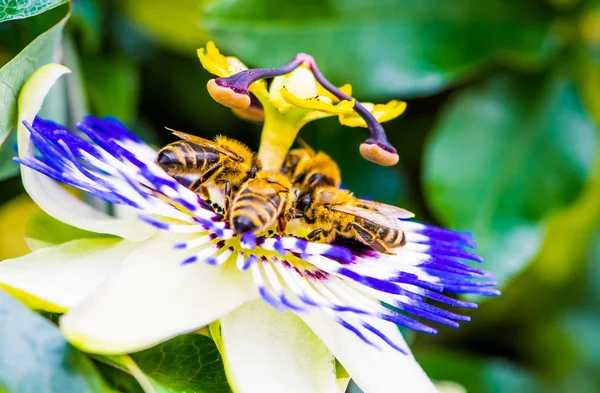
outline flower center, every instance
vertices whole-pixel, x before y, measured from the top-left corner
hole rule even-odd
[[[262,120],[261,114],[257,114],[258,103],[253,101],[253,97],[257,98],[264,111],[264,125],[259,154],[265,168],[269,170],[279,170],[286,153],[291,147],[301,127],[309,121],[323,116],[312,113],[316,111],[329,115],[334,114],[346,116],[352,112],[361,119],[360,125],[369,129],[371,135],[360,147],[360,153],[365,159],[384,166],[395,165],[399,159],[395,149],[388,141],[383,127],[375,116],[367,107],[327,80],[319,69],[313,57],[304,53],[300,53],[284,65],[276,68],[245,69],[228,76],[223,76],[210,80],[207,85],[210,95],[218,102],[232,109],[241,116],[253,120]],[[206,48],[215,63],[230,64],[233,58],[223,59],[212,43]],[[201,50],[201,59],[205,68],[211,70],[215,69]],[[347,109],[334,108],[334,102],[339,103],[349,102],[353,105]],[[265,79],[273,79],[268,93],[264,83]],[[394,118],[403,111],[404,107],[399,110],[396,106]],[[321,90],[325,95],[318,95]]]

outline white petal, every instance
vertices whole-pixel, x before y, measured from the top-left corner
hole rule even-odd
[[[331,353],[311,330],[294,314],[290,312],[280,313],[260,299],[246,304],[221,319],[221,334],[223,358],[230,384],[235,393],[337,393],[335,370],[335,360]]]
[[[405,355],[382,343],[381,349],[366,344],[353,333],[337,323],[331,318],[319,311],[315,311],[308,314],[298,314],[306,323],[328,347],[364,393],[400,392],[421,393],[436,393],[435,387],[411,354]],[[399,343],[404,342],[397,327],[390,323],[381,321],[370,321],[370,324],[378,329],[394,342]],[[410,351],[404,343],[405,351]]]
[[[136,242],[142,241],[147,239],[156,233],[156,229],[135,218],[127,219],[117,219],[97,210],[68,192],[55,181],[29,168],[21,166],[22,181],[27,192],[40,208],[54,218],[72,226],[93,232],[114,235]]]
[[[56,182],[29,168],[21,166],[22,181],[27,192],[38,205],[51,216],[70,225],[93,232],[116,235],[132,241],[140,241],[149,238],[157,230],[137,220],[115,219],[95,209],[68,192]],[[57,64],[48,64],[37,70],[25,84],[21,91],[18,101],[18,143],[19,157],[25,157],[32,154],[33,148],[30,142],[29,132],[21,122],[25,121],[31,124],[39,111],[46,95],[59,77],[71,71],[67,68]]]
[[[438,381],[435,385],[438,390],[438,393],[467,393],[466,389],[464,387],[457,383],[450,381]]]
[[[60,245],[42,249],[22,257],[3,261],[0,265],[0,286],[11,292],[31,307],[56,312],[63,312],[76,305],[102,282],[108,275],[117,271],[124,258],[130,253],[136,245],[130,242],[116,238],[104,239],[78,239]]]
[[[31,238],[25,237],[25,241],[30,250],[30,251],[34,251],[34,252],[42,249],[45,248],[51,247],[56,245],[55,243],[49,242],[42,240]]]
[[[220,266],[210,266],[200,262],[182,266],[181,261],[187,256],[173,249],[174,241],[181,241],[181,235],[176,240],[167,234],[161,234],[147,241],[127,258],[120,271],[106,281],[91,295],[75,308],[61,318],[60,325],[65,336],[76,345],[89,352],[108,354],[126,353],[144,349],[180,334],[197,330],[258,296],[249,272],[239,272],[233,262]]]

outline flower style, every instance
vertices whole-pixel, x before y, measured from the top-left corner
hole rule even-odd
[[[402,224],[408,243],[385,254],[350,243],[322,244],[304,240],[301,227],[296,236],[269,232],[257,237],[237,235],[212,206],[155,165],[156,153],[113,118],[85,117],[77,126],[80,134],[35,116],[47,89],[66,69],[55,65],[44,67],[28,82],[20,96],[19,156],[24,184],[31,197],[51,216],[79,228],[115,236],[98,239],[79,239],[60,245],[40,249],[29,255],[0,263],[0,285],[35,308],[67,313],[60,318],[61,330],[71,342],[86,351],[104,354],[127,353],[143,349],[175,336],[208,326],[222,354],[228,377],[234,392],[336,392],[345,388],[344,378],[336,379],[336,359],[366,393],[395,392],[435,392],[435,388],[413,358],[396,325],[434,334],[436,330],[415,317],[455,327],[470,318],[438,306],[474,308],[476,304],[449,297],[447,293],[499,294],[490,275],[465,263],[482,259],[467,249],[476,247],[470,235],[405,220]],[[199,54],[205,67],[223,78],[208,83],[213,97],[241,111],[251,108],[254,95],[262,105],[265,127],[258,157],[276,170],[295,136],[309,117],[335,113],[349,125],[379,124],[375,119],[388,120],[397,104],[357,108],[359,101],[322,94],[311,103],[304,83],[296,84],[296,76],[305,82],[313,75],[324,90],[335,91],[320,77],[314,61],[302,54],[282,70],[247,70],[235,58],[224,58],[210,46]],[[103,215],[65,191],[57,182],[67,184],[124,209],[120,219]],[[381,149],[386,137],[375,129],[376,142],[365,142]],[[265,82],[255,75],[278,75],[267,92]],[[350,113],[350,102],[358,115]]]
[[[238,58],[222,56],[212,41],[208,43],[206,49],[202,48],[198,50],[198,55],[204,68],[219,77],[208,82],[207,87],[210,94],[217,102],[233,109],[235,113],[246,119],[265,121],[259,153],[267,170],[276,170],[280,167],[286,152],[290,149],[300,128],[310,121],[336,115],[342,124],[354,127],[368,127],[372,136],[360,146],[360,151],[365,159],[386,166],[395,165],[399,159],[394,147],[390,145],[380,123],[394,119],[403,113],[406,107],[406,103],[393,100],[386,104],[360,103],[351,97],[352,87],[348,85],[338,88],[329,82],[320,72],[312,56],[302,53],[298,54],[287,64],[279,68],[263,69],[248,69]],[[268,90],[265,82],[265,78],[274,78]]]

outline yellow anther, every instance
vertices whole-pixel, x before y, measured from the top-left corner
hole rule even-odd
[[[219,67],[223,69],[226,69],[228,65],[227,61],[225,56],[222,55],[215,45],[213,41],[209,41],[206,45],[206,51],[208,58],[210,58],[212,62],[213,62]]]
[[[318,95],[323,96],[330,98],[333,102],[337,102],[341,100],[319,84],[318,87]],[[346,84],[340,87],[339,88],[340,92],[348,96],[352,96],[352,90],[353,92],[352,85],[350,84]]]
[[[235,57],[227,56],[223,56],[216,47],[212,41],[208,41],[206,48],[200,48],[197,50],[197,54],[203,67],[212,74],[221,77],[228,77],[247,69],[247,68],[240,60]]]
[[[323,96],[317,96],[305,99],[304,98],[300,98],[292,94],[284,87],[279,92],[280,94],[286,102],[296,107],[304,109],[311,110],[333,114],[343,114],[353,112],[354,100],[350,101],[345,100],[335,104],[332,102],[331,98]]]
[[[204,48],[200,48],[197,50],[197,54],[202,65],[207,71],[214,75],[222,77],[226,76],[226,68],[220,68],[217,63],[213,61],[208,57]]]
[[[385,104],[380,104],[374,105],[371,103],[363,103],[362,105],[371,112],[377,121],[381,123],[394,119],[402,114],[405,110],[407,105],[406,102],[393,100]],[[340,115],[339,120],[341,124],[351,127],[367,127],[366,121],[356,113],[350,113],[348,114]]]

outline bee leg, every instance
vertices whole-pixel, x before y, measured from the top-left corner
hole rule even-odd
[[[295,218],[294,208],[290,208],[283,214],[286,221],[290,221]]]
[[[203,199],[205,197],[200,193],[204,192],[201,190],[202,185],[201,178],[200,178],[196,180],[191,184],[190,184],[188,188],[195,193],[200,195]]]
[[[278,218],[278,231],[280,234],[285,236],[285,232],[287,225],[287,221],[288,221],[286,216],[282,214]]]
[[[191,190],[202,197],[206,196],[205,200],[208,199],[208,192],[201,189],[202,185],[223,165],[221,163],[217,163],[210,168],[205,172],[195,181],[188,187]],[[199,194],[204,192],[206,195]]]
[[[290,221],[296,219],[303,218],[305,217],[304,214],[300,213],[296,213],[294,208],[292,207],[291,206],[283,215],[286,222],[286,223]]]
[[[209,188],[204,185],[200,185],[199,190],[199,195],[205,200],[209,200],[210,198],[210,194],[208,189]]]
[[[228,220],[230,209],[231,199],[232,189],[231,185],[229,181],[225,181],[224,205],[225,212],[225,216]]]
[[[196,182],[200,184],[206,182],[216,171],[222,167],[222,163],[217,163],[211,167],[205,172],[204,172]]]
[[[298,214],[294,216],[296,217],[294,218],[304,218],[305,222],[309,224],[313,224],[317,221],[316,220],[315,218],[312,218],[312,219],[307,216],[303,214],[302,215]]]
[[[387,248],[383,243],[376,239],[374,235],[358,224],[354,222],[352,222],[347,225],[354,230],[358,236],[358,240],[369,246],[378,252],[387,253]]]
[[[205,201],[210,201],[210,194],[209,189],[205,185],[200,182],[200,179],[198,179],[188,187],[188,188]]]
[[[325,237],[327,237],[328,233],[325,233],[324,229],[320,228],[314,230],[307,235],[307,239],[311,241],[318,241],[322,238]]]

